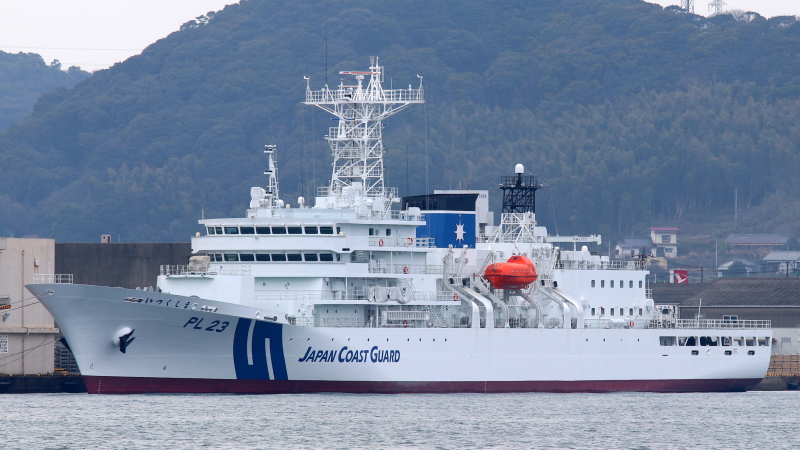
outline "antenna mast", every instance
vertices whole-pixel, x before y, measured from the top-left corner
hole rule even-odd
[[[383,89],[384,67],[380,66],[377,57],[372,57],[368,71],[341,71],[339,75],[353,75],[357,83],[345,85],[343,80],[335,90],[330,90],[327,83],[322,90],[313,91],[308,81],[305,105],[315,105],[335,116],[339,126],[331,127],[325,138],[330,145],[333,157],[333,171],[329,187],[318,188],[317,207],[338,208],[351,208],[365,204],[374,204],[374,209],[389,210],[397,189],[385,188],[383,158],[385,151],[382,139],[383,120],[412,104],[424,103],[424,94],[421,75],[419,88],[414,89],[410,84],[408,89]],[[365,198],[373,200],[365,203]]]
[[[712,11],[713,9],[713,15],[718,15],[722,13],[722,8],[728,4],[723,1],[724,0],[712,0],[708,5],[709,10]]]
[[[689,14],[694,14],[695,10],[694,9],[694,0],[681,0],[681,9],[685,12]]]

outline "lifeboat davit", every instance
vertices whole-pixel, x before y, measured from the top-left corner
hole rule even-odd
[[[521,289],[526,287],[535,282],[538,277],[535,267],[532,261],[526,257],[521,255],[515,255],[508,259],[508,261],[503,263],[494,263],[487,267],[484,277],[497,289]]]

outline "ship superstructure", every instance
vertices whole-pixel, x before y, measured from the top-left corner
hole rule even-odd
[[[92,392],[438,392],[643,390],[648,391],[747,390],[762,378],[769,362],[769,322],[741,320],[734,324],[666,319],[651,298],[642,261],[615,261],[588,251],[588,244],[601,244],[600,236],[551,236],[536,222],[535,194],[543,185],[519,164],[514,175],[502,178],[503,206],[499,226],[494,226],[485,191],[447,191],[402,199],[384,184],[383,119],[425,99],[423,86],[383,90],[384,70],[375,57],[366,72],[340,72],[356,81],[316,91],[307,86],[305,103],[329,111],[338,122],[327,134],[334,161],[330,185],[320,189],[312,207],[301,197],[293,204],[279,199],[275,145],[266,146],[268,188],[252,187],[250,206],[243,218],[201,219],[206,232],[191,239],[194,255],[186,266],[162,266],[157,292],[58,284],[29,286],[57,319]]]

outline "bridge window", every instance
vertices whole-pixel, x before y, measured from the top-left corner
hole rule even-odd
[[[591,287],[594,288],[596,283],[595,280],[591,280]]]
[[[302,227],[298,226],[291,226],[287,228],[288,232],[288,234],[295,235],[303,234],[302,233]]]
[[[225,234],[230,235],[237,235],[239,234],[239,230],[238,227],[225,227]]]
[[[256,254],[256,261],[262,261],[260,262],[270,261],[270,255],[268,254]]]
[[[304,255],[304,260],[307,261],[311,261],[315,262],[318,261],[318,255],[315,253],[307,253],[305,254]]]
[[[288,254],[287,257],[289,262],[295,262],[302,261],[302,255],[300,254]]]
[[[238,258],[238,254],[224,254],[224,260],[227,262],[234,262],[239,260]]]
[[[264,235],[266,235],[271,234],[270,227],[256,227],[256,230],[257,234]]]
[[[306,226],[305,229],[305,234],[310,235],[314,235],[319,234],[318,228],[315,226]]]
[[[211,226],[210,226],[208,227],[207,228],[207,234],[210,235],[215,235],[215,227]]]
[[[660,339],[660,345],[663,346],[676,346],[677,340],[678,339],[674,336],[660,336],[659,341]]]
[[[214,261],[219,262],[223,261],[223,258],[221,254],[214,254],[213,257]]]
[[[333,234],[333,228],[328,226],[320,226],[320,234]],[[340,229],[339,226],[338,228],[337,226],[337,233]]]
[[[271,257],[273,262],[279,261],[281,262],[286,261],[286,255],[284,254],[272,254]]]
[[[329,262],[333,261],[333,255],[329,253],[323,253],[319,254],[319,260],[323,262]]]
[[[240,230],[241,234],[246,235],[251,235],[255,234],[255,230],[254,227],[240,227]]]
[[[219,227],[215,227],[216,233],[218,235],[219,235],[223,234],[222,227],[218,226]]]
[[[254,261],[255,259],[255,255],[253,254],[249,254],[245,253],[239,255],[240,259],[240,261]]]
[[[286,227],[280,226],[273,226],[272,229],[272,234],[279,234],[281,235],[286,234]]]

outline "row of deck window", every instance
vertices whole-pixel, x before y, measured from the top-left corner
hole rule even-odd
[[[609,308],[610,316],[614,316],[617,309],[620,317],[624,316],[624,308]],[[599,307],[600,317],[606,314],[606,307]],[[591,315],[595,317],[598,308],[591,308]],[[629,308],[628,316],[634,316],[634,308]],[[643,315],[643,309],[638,307],[638,315],[641,316]]]
[[[210,235],[297,235],[333,235],[334,231],[332,226],[207,226],[207,234]]]
[[[620,288],[624,288],[625,284],[624,280],[619,280],[618,287]],[[609,287],[614,289],[615,285],[615,280],[609,280]],[[634,281],[629,279],[628,284],[629,289],[634,287]],[[606,280],[600,280],[600,289],[605,287]],[[596,280],[591,280],[591,287],[594,288],[596,287]],[[638,283],[638,287],[641,288],[643,287],[643,281],[639,279]]]
[[[733,337],[725,336],[721,337],[715,336],[682,336],[678,337],[674,336],[660,336],[660,346],[699,346],[727,346],[762,346],[769,346],[769,342],[767,337]]]
[[[212,261],[219,262],[239,262],[237,261],[251,262],[255,261],[260,262],[330,262],[334,261],[334,254],[330,253],[208,253]]]

